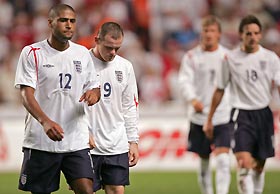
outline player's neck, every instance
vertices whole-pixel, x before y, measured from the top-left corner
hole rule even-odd
[[[259,45],[254,46],[250,46],[242,45],[241,48],[242,51],[248,53],[254,53],[258,51],[259,49]]]
[[[101,56],[99,52],[98,51],[97,47],[95,45],[95,47],[91,49],[91,51],[95,57],[102,61],[104,61]]]
[[[202,44],[201,46],[204,51],[212,52],[217,50],[218,48],[218,44],[212,45],[204,45]]]
[[[63,51],[67,49],[68,47],[69,49],[69,42],[68,40],[62,41],[60,41],[53,37],[49,37],[51,38],[47,39],[48,44],[53,48],[59,51]]]

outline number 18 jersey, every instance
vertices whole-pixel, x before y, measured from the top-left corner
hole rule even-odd
[[[236,108],[248,110],[262,109],[268,106],[270,102],[272,93],[272,85],[273,81],[276,86],[280,86],[280,62],[278,57],[275,53],[264,48],[259,45],[259,50],[254,53],[247,53],[238,48],[230,52],[226,58],[224,63],[222,66],[222,71],[218,78],[218,88],[224,88],[230,82],[230,89],[232,106]]]

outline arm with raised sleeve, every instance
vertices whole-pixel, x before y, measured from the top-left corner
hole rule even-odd
[[[182,92],[183,97],[187,103],[191,103],[194,108],[196,112],[202,112],[203,110],[203,105],[197,98],[194,86],[194,79],[195,69],[193,60],[192,60],[190,52],[186,54],[185,54],[182,60],[181,65],[179,72],[179,75],[178,80],[180,89]]]

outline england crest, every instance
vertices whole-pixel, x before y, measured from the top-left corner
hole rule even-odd
[[[263,72],[266,68],[266,61],[260,61],[260,67]]]
[[[22,173],[20,180],[21,184],[24,185],[26,184],[27,180],[27,175],[23,174]]]
[[[82,68],[81,61],[73,61],[73,64],[74,62],[76,72],[81,73],[82,72]]]
[[[115,71],[115,73],[117,81],[121,83],[123,79],[123,75],[122,71]]]

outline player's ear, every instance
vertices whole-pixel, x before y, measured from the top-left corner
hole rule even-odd
[[[48,19],[48,25],[51,29],[52,27],[52,21],[54,20]]]
[[[95,42],[98,44],[100,42],[100,38],[97,36],[95,36]]]

